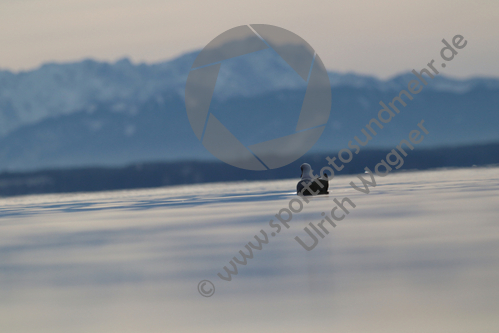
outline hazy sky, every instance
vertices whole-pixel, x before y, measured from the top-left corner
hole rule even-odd
[[[263,23],[275,25],[291,30],[308,41],[321,57],[328,69],[344,72],[349,71],[375,75],[385,78],[413,68],[423,67],[430,60],[439,56],[442,38],[449,40],[456,34],[462,34],[469,43],[444,71],[447,75],[463,77],[482,75],[499,77],[499,0],[468,1],[456,0],[442,0],[397,1],[383,0],[369,1],[349,0],[342,1],[320,0],[312,1],[294,0],[285,2],[274,0],[231,1],[215,0],[208,1],[192,0],[1,0],[0,5],[0,68],[14,70],[32,69],[43,63],[75,61],[85,58],[113,61],[126,56],[137,62],[155,62],[168,59],[202,47],[223,31],[242,24]]]

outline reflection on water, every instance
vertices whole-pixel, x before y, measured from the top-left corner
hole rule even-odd
[[[499,328],[499,225],[499,168],[393,174],[379,180],[380,184],[368,195],[353,190],[347,185],[354,177],[339,177],[331,182],[331,195],[312,199],[290,223],[290,227],[274,237],[244,265],[230,283],[216,276],[242,248],[262,229],[269,231],[268,221],[294,197],[295,181],[260,182],[204,185],[128,191],[18,197],[0,199],[0,327],[2,332],[211,332],[236,331],[295,332],[307,330],[358,332],[491,332]],[[309,222],[320,222],[321,214],[334,206],[333,198],[350,197],[358,206],[308,253],[294,239]],[[216,294],[207,299],[198,294],[197,283],[205,278],[216,285]]]

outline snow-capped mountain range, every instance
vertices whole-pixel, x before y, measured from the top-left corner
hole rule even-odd
[[[183,104],[183,96],[187,75],[198,52],[191,52],[172,60],[153,64],[134,64],[125,58],[113,63],[100,62],[91,60],[62,64],[48,63],[35,70],[16,73],[4,70],[0,72],[0,170],[10,170],[89,165],[113,165],[148,160],[205,159],[211,157],[198,142],[190,129]],[[499,92],[499,79],[479,78],[459,80],[439,75],[431,83],[412,108],[435,115],[435,112],[448,114],[450,121],[460,124],[477,118],[481,125],[473,127],[473,133],[451,136],[452,128],[441,130],[433,144],[461,144],[499,140],[497,132],[497,96]],[[224,62],[217,83],[214,98],[221,105],[250,105],[261,106],[262,97],[283,101],[283,108],[292,99],[293,91],[302,91],[305,86],[282,60],[270,53],[260,51],[249,57],[240,57]],[[351,139],[347,132],[359,129],[376,114],[379,100],[391,98],[415,77],[410,73],[404,73],[387,80],[380,80],[374,77],[349,73],[345,74],[329,72],[333,94],[333,111],[328,124],[332,134],[324,134],[316,149],[336,149],[345,145],[345,141]],[[391,140],[387,137],[373,144],[377,146],[387,146]]]

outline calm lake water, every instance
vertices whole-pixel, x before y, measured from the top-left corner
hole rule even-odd
[[[378,185],[367,194],[352,190],[349,181],[361,182],[354,176],[337,177],[330,183],[330,195],[312,198],[281,232],[272,237],[269,220],[293,198],[297,180],[202,185],[128,191],[15,197],[0,199],[0,332],[281,332],[498,332],[499,325],[499,168],[473,168],[454,170],[400,173],[377,179]],[[311,242],[304,229],[310,221],[316,224],[336,205],[333,200],[349,197],[357,206],[321,239],[313,250],[307,252],[295,239],[296,235]],[[240,250],[259,233],[261,229],[267,233],[268,241],[244,266],[238,265],[238,274],[229,282],[217,277],[235,256],[241,260]],[[215,285],[215,294],[203,298],[198,292],[198,282],[207,279]]]

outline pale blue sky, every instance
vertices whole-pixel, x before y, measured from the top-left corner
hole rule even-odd
[[[456,34],[461,34],[468,40],[468,44],[444,71],[448,75],[462,77],[482,75],[499,77],[499,0],[468,1],[448,0],[393,1],[389,0],[365,1],[354,0],[342,1],[310,1],[294,0],[285,2],[272,0],[233,1],[213,0],[209,1],[191,0],[79,0],[2,0],[0,4],[0,68],[14,70],[32,69],[48,61],[66,62],[89,58],[111,61],[127,56],[135,62],[155,62],[168,59],[203,46],[220,33],[237,25],[257,23],[273,24],[293,31],[308,41],[320,55],[328,69],[371,74],[385,78],[404,71],[425,66],[428,61],[438,57],[442,38],[449,40]]]

